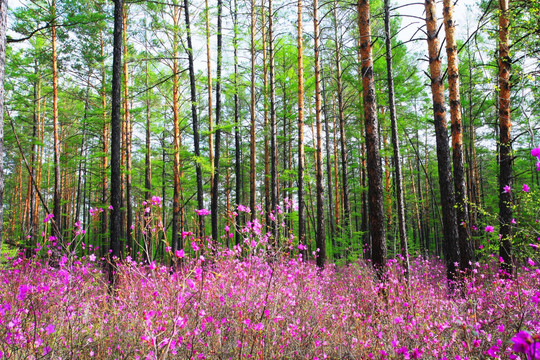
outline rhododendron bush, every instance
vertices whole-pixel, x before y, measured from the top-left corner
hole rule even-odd
[[[527,352],[536,344],[531,334],[540,334],[540,269],[534,263],[516,270],[516,276],[510,280],[498,276],[498,263],[474,264],[473,273],[450,293],[446,282],[444,267],[438,260],[412,260],[408,282],[398,262],[391,260],[384,282],[380,281],[368,264],[361,262],[341,267],[328,266],[319,272],[314,264],[286,258],[269,262],[258,256],[243,258],[233,251],[226,250],[216,255],[211,262],[198,259],[171,267],[145,265],[129,259],[119,265],[117,287],[111,292],[100,264],[86,259],[68,261],[52,267],[46,262],[18,258],[1,272],[0,293],[0,356],[7,359],[70,358],[141,358],[156,359],[175,358],[188,359],[236,358],[277,359],[290,358],[407,359],[422,358],[427,359],[536,358],[532,355],[516,353],[528,344]],[[518,331],[528,331],[523,335],[511,341]]]

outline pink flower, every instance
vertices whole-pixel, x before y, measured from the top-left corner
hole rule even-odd
[[[485,231],[487,232],[491,232],[490,233],[494,231],[494,227],[490,225],[489,225],[485,227]]]
[[[540,160],[536,165],[536,170],[539,171],[540,171]]]
[[[155,205],[160,205],[160,204],[162,200],[159,196],[152,196],[152,204]]]
[[[110,205],[109,208],[111,210],[113,210],[114,209],[112,205]]]
[[[307,247],[305,245],[301,244],[299,244],[298,247],[299,250],[307,250]]]
[[[503,189],[504,191],[504,193],[509,193],[511,191],[511,187],[509,185],[505,185]]]
[[[55,332],[55,326],[53,324],[49,324],[45,329],[45,330],[49,335]]]
[[[537,157],[539,161],[540,159],[540,146],[531,150],[531,154],[533,157]]]
[[[230,228],[227,224],[224,229],[226,231],[224,232],[229,232],[230,230]]]
[[[196,242],[192,242],[191,245],[193,250],[196,251],[200,250],[200,249]]]
[[[200,216],[204,216],[212,214],[211,213],[211,211],[207,209],[201,209],[199,210],[195,209],[196,214]]]
[[[90,256],[89,254],[89,260],[93,262],[97,259],[96,258],[95,254],[91,254]]]
[[[516,220],[513,218],[511,221],[512,224],[517,224]]]
[[[523,186],[522,190],[525,192],[529,192],[530,190],[530,188],[527,184],[523,184]]]
[[[178,250],[175,253],[175,255],[179,258],[184,258],[185,254],[184,250],[182,249]]]

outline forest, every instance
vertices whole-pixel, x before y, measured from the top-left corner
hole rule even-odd
[[[0,359],[96,358],[101,359],[243,359],[540,359],[540,0],[293,0],[13,0],[0,2]]]

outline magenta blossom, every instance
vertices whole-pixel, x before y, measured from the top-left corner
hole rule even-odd
[[[494,231],[494,227],[490,225],[489,225],[485,227],[485,231],[487,232],[491,232],[490,233]]]
[[[509,185],[505,185],[503,189],[504,191],[504,193],[509,193],[511,191],[511,187]]]
[[[528,332],[524,331],[520,331],[510,340],[514,343],[511,349],[515,352],[520,353],[527,355],[527,359],[534,360],[540,360],[540,335],[535,335],[531,336]]]
[[[525,192],[529,192],[530,191],[530,187],[526,184],[523,184],[522,190]]]
[[[200,216],[204,216],[212,214],[211,213],[211,211],[207,209],[201,209],[199,210],[195,209],[196,214]]]
[[[537,157],[540,162],[540,146],[536,148],[534,148],[531,150],[531,154],[533,157]]]

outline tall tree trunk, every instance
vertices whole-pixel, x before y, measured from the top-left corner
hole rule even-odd
[[[4,87],[5,65],[6,41],[7,19],[7,0],[0,0],[0,248],[2,247],[3,235],[3,206],[4,184],[3,166],[4,148],[3,114],[4,112]]]
[[[242,201],[242,185],[241,162],[241,150],[240,127],[239,111],[238,66],[238,51],[237,46],[234,46],[234,83],[235,91],[234,102],[235,136],[235,198],[236,206],[240,205]],[[235,241],[236,245],[240,244],[241,240],[241,236],[238,225],[241,221],[242,213],[239,213],[235,220],[236,224]],[[237,2],[235,1],[235,12],[234,16],[235,28],[235,45],[237,40]]]
[[[386,49],[387,73],[387,82],[389,98],[389,105],[391,125],[391,133],[393,152],[394,171],[396,194],[398,226],[400,241],[400,248],[403,259],[403,266],[408,273],[409,266],[407,238],[404,204],[403,184],[401,163],[400,156],[400,148],[399,144],[395,102],[392,55],[390,24],[390,11],[389,0],[385,0],[385,27]]]
[[[151,93],[149,79],[149,65],[147,60],[145,66],[145,77],[146,97],[145,101],[146,113],[145,136],[145,198],[148,202],[151,200],[152,192],[151,149]],[[147,30],[145,26],[145,43],[146,51],[148,52]]]
[[[197,205],[200,210],[204,208],[202,175],[201,166],[198,160],[200,157],[200,144],[199,127],[197,111],[197,98],[195,78],[194,67],[193,52],[190,23],[189,6],[188,0],[184,0],[184,7],[186,26],[188,50],[187,48],[190,83],[191,107],[194,142],[194,153],[197,160],[195,163],[197,190]],[[198,223],[201,239],[204,235],[204,216],[198,216]]]
[[[269,15],[268,34],[269,38],[268,42],[269,50],[269,69],[270,91],[270,168],[270,198],[271,202],[270,213],[277,215],[276,213],[278,197],[277,160],[277,126],[275,88],[275,65],[274,42],[274,34],[273,23],[274,19],[273,12],[273,0],[269,0]],[[274,244],[277,245],[278,240],[277,236],[278,228],[276,221],[271,221],[271,231],[273,238]]]
[[[208,78],[207,82],[208,92],[208,111],[209,133],[209,159],[211,167],[210,180],[211,185],[213,182],[214,171],[213,170],[214,163],[213,134],[213,114],[212,91],[212,85],[211,62],[210,37],[210,28],[209,13],[210,9],[208,0],[205,0],[205,10],[206,32],[205,34],[206,38],[207,66],[207,74]]]
[[[320,51],[319,45],[320,39],[318,11],[318,0],[313,0],[314,41],[315,93],[315,111],[316,133],[316,181],[317,215],[317,227],[316,236],[317,256],[316,263],[319,268],[324,268],[326,260],[326,238],[324,216],[324,193],[323,182],[322,159],[322,133],[321,108]]]
[[[305,151],[304,148],[304,78],[303,55],[303,39],[302,16],[302,0],[298,0],[298,17],[297,36],[298,58],[298,216],[299,220],[298,229],[298,241],[305,246],[306,239],[305,199],[304,182]],[[307,253],[304,249],[302,252],[304,260],[307,260]]]
[[[378,122],[377,117],[372,55],[369,0],[358,0],[358,16],[360,35],[360,47],[362,63],[362,77],[367,154],[368,189],[369,221],[372,247],[371,251],[373,264],[381,275],[386,264],[387,256],[383,199],[382,174],[379,151],[379,145]]]
[[[499,150],[500,169],[499,178],[499,220],[501,224],[500,234],[501,238],[499,250],[499,254],[502,259],[501,268],[511,275],[513,270],[512,255],[512,230],[511,225],[513,200],[511,191],[504,191],[504,186],[512,186],[513,179],[512,178],[511,127],[510,84],[511,59],[509,53],[509,36],[508,32],[509,28],[508,6],[509,0],[499,0],[499,57],[498,61],[499,69],[499,74],[498,78],[499,86],[499,124],[500,134],[499,141],[500,145]]]
[[[460,261],[460,269],[463,271],[470,269],[473,258],[473,252],[471,238],[468,209],[468,202],[467,189],[465,179],[465,169],[463,147],[463,129],[461,115],[461,105],[457,47],[454,34],[455,30],[455,24],[453,18],[454,6],[452,0],[444,0],[443,3],[444,22],[446,35],[446,49],[448,61],[448,75],[450,111],[451,118],[454,182],[456,201],[456,211],[458,226]]]
[[[334,1],[333,9],[335,22],[334,27],[336,66],[336,72],[337,94],[340,141],[340,147],[342,178],[343,212],[343,221],[342,225],[345,232],[345,237],[352,239],[353,238],[351,223],[351,210],[349,196],[348,169],[346,129],[344,110],[343,87],[341,64],[341,49],[342,39],[338,34],[337,1],[335,0]]]
[[[114,258],[120,258],[121,254],[121,240],[120,240],[122,228],[121,205],[121,171],[120,167],[121,157],[121,140],[122,136],[121,129],[122,125],[121,112],[121,96],[122,56],[122,38],[123,26],[122,22],[123,0],[114,0],[114,22],[113,43],[112,100],[111,123],[111,206],[112,206],[110,222],[111,226],[110,245],[112,259],[109,269],[109,280],[113,287],[115,281],[114,270],[115,272]]]
[[[264,132],[265,136],[264,141],[265,174],[264,178],[265,200],[265,207],[266,225],[269,226],[270,204],[271,204],[270,195],[270,158],[268,128],[269,124],[268,111],[268,78],[267,55],[265,12],[265,0],[261,0],[262,44],[263,64],[263,85],[264,107]]]
[[[250,123],[250,197],[251,219],[252,221],[255,217],[256,211],[255,212],[256,194],[256,140],[255,131],[256,115],[255,110],[256,106],[255,101],[255,52],[256,52],[255,45],[256,18],[255,11],[255,0],[251,0],[251,19],[250,38],[251,42],[250,46],[251,58],[251,70],[250,113],[251,120]]]
[[[54,158],[54,201],[53,210],[54,220],[58,233],[56,235],[59,239],[62,237],[61,204],[62,195],[61,186],[60,154],[59,127],[58,102],[58,79],[57,56],[56,16],[56,0],[53,0],[51,9],[53,21],[51,26],[52,36],[52,69],[53,91],[53,124]]]
[[[322,88],[323,113],[325,121],[325,142],[326,162],[326,166],[328,193],[328,212],[330,231],[330,239],[334,250],[336,248],[335,237],[335,233],[334,208],[332,198],[332,178],[330,148],[330,136],[328,108],[327,100],[327,96],[325,84],[324,68],[321,68]]]
[[[106,88],[106,80],[105,57],[103,35],[103,31],[100,29],[100,45],[102,61],[101,64],[101,94],[102,116],[103,123],[102,134],[102,142],[103,150],[101,174],[102,183],[101,186],[101,201],[103,207],[107,203],[108,185],[108,178],[107,169],[108,165],[109,137],[109,130],[107,117]],[[105,242],[108,237],[107,233],[108,231],[107,214],[105,211],[100,214],[101,230],[101,248],[103,252],[105,249]]]
[[[173,177],[173,203],[172,226],[172,234],[171,239],[173,252],[183,248],[183,240],[179,233],[182,226],[181,206],[180,202],[181,192],[180,176],[181,178],[180,149],[181,145],[179,121],[179,83],[178,76],[179,72],[178,65],[178,27],[181,14],[180,8],[176,1],[173,6],[173,21],[174,25],[173,42],[173,115],[173,142],[174,146]]]
[[[425,0],[426,21],[429,56],[431,86],[433,101],[434,120],[435,126],[439,183],[441,195],[441,204],[444,215],[443,220],[443,231],[444,235],[443,250],[449,279],[453,279],[455,275],[456,271],[455,263],[459,261],[458,227],[456,214],[451,167],[446,118],[443,75],[441,69],[441,62],[439,50],[438,31],[435,0]]]
[[[223,7],[222,0],[218,0],[217,7],[218,5],[217,24],[217,63],[216,96],[216,125],[218,128],[216,132],[215,143],[214,174],[214,180],[212,184],[211,197],[211,224],[212,238],[214,242],[218,242],[218,202],[219,198],[218,194],[219,176],[220,141],[221,135],[221,131],[219,128],[221,117],[221,91],[222,53],[222,9]]]
[[[133,221],[131,194],[131,167],[132,163],[131,154],[132,126],[132,121],[130,113],[129,88],[129,73],[128,64],[127,39],[128,23],[127,25],[128,10],[124,2],[123,13],[123,30],[124,74],[124,97],[123,101],[124,111],[124,124],[125,133],[123,134],[125,142],[124,144],[125,158],[125,203],[126,207],[123,211],[125,212],[127,243],[128,252],[133,253],[133,231],[132,227]]]

